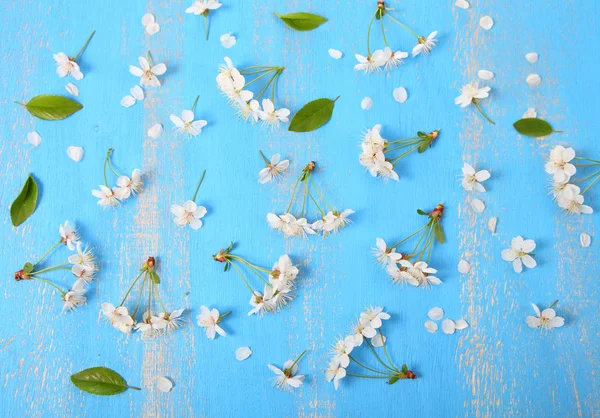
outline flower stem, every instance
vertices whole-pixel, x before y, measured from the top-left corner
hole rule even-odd
[[[295,183],[292,191],[292,195],[290,201],[286,210],[286,213],[290,213],[289,212],[294,201],[294,199],[298,184],[299,184],[301,177],[298,177],[298,178]]]
[[[319,197],[332,212],[336,212],[335,211],[328,203],[324,198],[322,194],[321,194],[319,190],[316,186],[312,178],[312,176],[311,174],[310,180],[312,187],[315,191]]]
[[[107,181],[107,176],[106,169],[108,164],[109,166],[109,159],[113,151],[113,148],[109,148],[106,155],[104,165],[104,182],[106,187],[109,188],[110,188]]]
[[[149,49],[147,52],[147,60],[149,65],[152,66],[152,57]]]
[[[385,339],[380,329],[378,329],[378,333],[381,335],[384,351],[386,358],[391,366],[395,369],[397,369],[397,368],[391,360],[391,359],[388,353],[387,348],[385,341]]]
[[[140,290],[137,303],[135,309],[131,315],[133,317],[135,317],[141,303],[142,298],[143,294],[143,291],[145,287],[146,283],[149,279],[146,277],[142,282],[141,287],[140,285]]]
[[[48,250],[33,266],[33,268],[34,268],[42,262],[55,248],[63,242],[62,239],[61,239]]]
[[[160,294],[156,284],[153,280],[152,282],[152,286],[153,290],[156,294],[160,305],[164,313],[168,313],[167,312],[160,296]]]
[[[245,284],[250,291],[251,291],[252,295],[255,295],[255,293],[253,289],[251,288],[246,280],[237,266],[232,262],[230,262],[231,266],[235,269]]]
[[[479,104],[479,102],[477,99],[473,99],[473,103],[478,110],[485,119],[489,122],[495,125],[496,124],[482,109]]]
[[[33,271],[29,274],[39,274],[49,272],[51,271],[60,269],[70,264],[71,263],[62,263],[64,264],[60,264],[52,266],[36,271]]]
[[[199,181],[195,190],[195,192],[192,198],[192,201],[195,201],[199,190],[205,176],[206,170],[204,170]]]
[[[368,56],[370,59],[371,55],[370,42],[371,34],[371,30],[373,22],[379,12],[379,9],[377,9],[375,13],[372,17],[369,24],[368,29],[367,45],[368,51]]]
[[[232,313],[231,311],[228,311],[220,315],[217,321],[217,324],[224,318]]]
[[[318,204],[317,202],[310,192],[308,194],[311,199],[323,217],[325,216],[325,213]]]
[[[349,355],[349,358],[353,361],[358,365],[370,371],[381,374],[388,375],[388,373],[386,372],[379,371],[375,369],[368,367],[356,360],[353,356]]]
[[[387,41],[385,32],[384,21],[383,16],[380,16],[380,21],[382,33],[383,38],[385,46],[387,47],[389,46]]]
[[[346,376],[361,378],[381,379],[388,379],[394,375],[390,374],[385,376],[372,376],[360,375],[351,373],[347,373]]]
[[[205,21],[206,33],[206,39],[208,42],[209,36],[209,20],[207,14],[204,14]]]
[[[583,182],[600,174],[600,170],[597,171],[580,180],[573,182],[573,184],[579,184]]]
[[[388,13],[384,14],[387,15],[390,19],[398,24],[409,32],[418,39],[421,37],[418,35],[412,30],[407,26],[398,20],[396,19]]]
[[[419,148],[420,145],[416,145],[397,157],[392,160],[391,159],[391,164],[394,165],[400,160]]]
[[[272,72],[277,71],[275,70],[268,70],[264,72],[260,71],[261,74],[250,81],[243,86],[242,89],[244,89],[256,81],[268,75]]]
[[[194,112],[195,108],[199,98],[199,95],[197,95],[194,102],[193,103],[192,108],[191,106],[191,111]]]
[[[129,386],[125,386],[129,389],[131,389],[141,391],[141,388],[137,387]]]
[[[270,166],[270,161],[269,161],[261,150],[259,150],[259,152],[263,160],[267,166]]]
[[[66,292],[62,290],[62,289],[52,282],[48,280],[39,277],[33,276],[30,277],[33,278],[33,279],[41,281],[52,286],[58,290],[61,294],[63,297],[66,293]]]
[[[374,349],[369,339],[365,339],[365,341],[376,358],[384,367],[394,373],[397,373],[397,370],[392,369],[392,368],[384,363]]]
[[[558,302],[559,301],[558,299],[554,301],[548,308],[549,309],[553,308]]]
[[[129,295],[131,291],[135,285],[138,281],[140,277],[144,274],[144,278],[146,277],[147,273],[148,272],[142,271],[140,273],[135,279],[125,295],[123,299],[119,305],[119,307],[122,306]]]
[[[307,351],[308,350],[304,350],[296,359],[293,363],[289,368],[288,370],[292,371],[294,367],[300,360],[305,354]]]
[[[581,194],[583,195],[584,194],[599,180],[600,180],[600,176],[598,176],[583,190]]]
[[[397,247],[408,240],[413,237],[419,233],[429,225],[427,224],[412,234],[390,247],[392,249]]]
[[[600,164],[600,160],[591,159],[587,158],[579,157],[574,157],[574,159],[588,161],[594,162]]]
[[[95,30],[94,30],[87,39],[83,46],[78,53],[73,59],[73,61],[77,61],[77,60],[85,50],[87,47],[92,38],[96,32]]]

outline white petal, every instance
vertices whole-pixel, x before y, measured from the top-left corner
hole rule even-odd
[[[533,74],[528,75],[526,79],[527,84],[531,87],[535,87],[539,85],[540,84],[542,80],[540,76],[537,74],[533,73]]]
[[[469,7],[469,3],[465,0],[457,0],[455,3],[456,6],[462,9],[468,9]]]
[[[497,217],[493,217],[489,219],[488,224],[488,228],[492,234],[495,234],[496,229],[497,225],[498,218]]]
[[[155,125],[148,129],[148,136],[153,139],[157,139],[158,138],[162,135],[163,131],[163,126],[160,124],[155,124]]]
[[[490,80],[494,78],[494,73],[490,71],[486,70],[479,70],[478,73],[478,77],[483,80]]]
[[[128,108],[132,106],[136,103],[136,99],[133,97],[129,95],[127,95],[123,97],[120,102],[121,106]]]
[[[590,246],[591,242],[591,238],[589,234],[585,233],[581,233],[580,236],[580,240],[581,246],[585,248]]]
[[[470,263],[465,260],[460,260],[458,264],[458,269],[459,273],[464,274],[466,274],[470,272],[471,268]]]
[[[431,321],[426,321],[424,324],[425,329],[430,333],[434,333],[438,330],[438,326],[435,322]]]
[[[450,319],[445,319],[442,323],[442,331],[446,334],[454,334],[455,330],[455,322]]]
[[[435,307],[431,309],[430,309],[427,315],[432,320],[439,320],[443,318],[444,314],[443,308]]]
[[[400,103],[404,103],[407,99],[408,96],[407,91],[404,87],[400,87],[393,90],[393,96],[396,101]]]
[[[143,89],[140,86],[136,85],[130,89],[130,94],[137,100],[141,101],[145,98]]]
[[[338,60],[338,59],[342,58],[343,54],[341,51],[334,49],[329,49],[328,52],[330,56],[334,59]]]
[[[248,358],[252,353],[251,349],[248,347],[241,347],[236,350],[235,354],[238,361],[242,361]]]
[[[65,87],[65,88],[68,92],[74,96],[78,96],[79,92],[78,87],[75,85],[71,83],[68,83]]]
[[[167,378],[165,377],[158,377],[157,382],[157,389],[160,391],[165,393],[170,392],[173,386],[172,382]]]
[[[147,25],[146,24],[145,29],[146,33],[151,36],[159,32],[160,32],[160,25],[157,23],[151,23]]]
[[[227,49],[231,48],[232,47],[236,44],[236,37],[231,35],[231,33],[227,33],[220,36],[220,41],[223,47]]]
[[[155,22],[155,18],[153,14],[149,13],[146,13],[142,18],[141,22],[143,26],[147,26],[147,25]]]
[[[465,329],[469,327],[469,325],[464,319],[460,319],[456,321],[455,322],[454,324],[456,329],[459,330]]]
[[[472,208],[477,212],[480,213],[484,212],[485,206],[484,202],[479,199],[473,199],[471,203]]]
[[[33,145],[37,147],[41,142],[42,140],[41,136],[36,132],[35,131],[27,134],[27,138],[29,142]]]
[[[82,147],[74,146],[69,146],[66,152],[69,157],[70,158],[74,161],[77,162],[81,161],[84,155],[84,150]]]
[[[368,110],[372,107],[373,103],[373,100],[369,97],[364,97],[361,102],[361,108],[364,110]]]
[[[485,16],[480,19],[480,27],[481,27],[486,30],[488,30],[492,28],[494,24],[493,19],[489,16]]]
[[[536,63],[538,60],[538,54],[534,52],[529,52],[531,53],[526,54],[525,59],[530,63]]]
[[[537,118],[537,113],[535,109],[533,108],[528,108],[528,110],[524,113],[522,117],[523,119],[528,118]]]

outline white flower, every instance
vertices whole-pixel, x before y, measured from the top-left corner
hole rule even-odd
[[[28,133],[27,136],[28,142],[37,147],[42,141],[42,139],[38,132],[33,131],[33,132]]]
[[[203,223],[200,219],[206,215],[207,209],[202,206],[197,206],[194,201],[189,200],[184,203],[183,206],[176,205],[172,205],[170,210],[174,217],[174,221],[176,225],[183,226],[190,225],[191,229],[197,230],[201,228]]]
[[[84,150],[82,147],[76,146],[69,146],[66,151],[68,157],[72,159],[72,160],[76,162],[80,162],[83,158],[84,154]]]
[[[369,320],[365,318],[361,317],[357,323],[352,327],[354,333],[352,336],[354,340],[355,346],[361,346],[363,342],[364,338],[372,339],[377,333],[375,329],[371,325]]]
[[[381,334],[377,334],[372,338],[371,342],[374,348],[375,347],[383,347],[387,339],[386,337]]]
[[[167,68],[164,63],[160,63],[152,67],[151,68],[148,60],[144,57],[139,57],[138,59],[140,67],[130,65],[129,70],[131,74],[135,76],[140,77],[140,85],[146,87],[160,87],[161,83],[156,76],[158,75],[162,75],[166,72]]]
[[[287,254],[283,254],[273,266],[272,270],[269,275],[269,281],[273,286],[273,291],[277,291],[289,282],[293,282],[296,278],[299,272],[298,268],[293,265],[290,258]]]
[[[115,308],[112,304],[108,303],[102,303],[102,308],[101,312],[113,326],[126,334],[130,333],[134,324],[133,318],[130,316],[126,307],[122,306]]]
[[[270,163],[267,163],[265,168],[261,170],[260,169],[258,183],[263,184],[274,180],[278,180],[281,176],[288,168],[290,163],[289,160],[280,161],[280,154],[276,154],[271,157]]]
[[[438,272],[437,270],[430,267],[429,268],[427,263],[423,261],[417,261],[414,265],[407,260],[400,260],[399,263],[406,270],[408,283],[414,286],[427,287],[434,285],[439,285],[443,282],[438,278],[432,275]]]
[[[183,110],[181,118],[173,114],[170,115],[170,120],[174,123],[176,131],[181,134],[185,133],[191,136],[196,136],[200,134],[203,127],[207,126],[207,121],[203,120],[198,120],[194,121],[194,113],[190,110]]]
[[[361,319],[364,319],[366,323],[368,321],[370,326],[375,329],[381,328],[382,324],[382,320],[386,320],[390,319],[390,315],[388,313],[384,312],[382,307],[370,307],[360,315]]]
[[[461,94],[455,99],[455,103],[461,107],[467,107],[472,103],[474,99],[479,100],[486,98],[489,96],[490,87],[485,87],[479,88],[477,82],[465,85],[461,89]]]
[[[481,170],[476,172],[474,168],[470,165],[468,163],[464,163],[462,170],[463,176],[462,182],[462,186],[465,190],[470,191],[474,190],[480,192],[484,192],[486,191],[484,187],[481,183],[486,180],[490,178],[490,173],[486,170]]]
[[[385,56],[383,50],[377,50],[371,55],[366,57],[355,53],[355,57],[359,63],[354,66],[354,71],[360,71],[362,70],[366,73],[371,73],[380,70],[381,67],[385,65],[386,61]]]
[[[150,315],[150,314],[147,310],[143,315],[143,321],[136,323],[134,328],[138,331],[142,333],[141,339],[149,339],[157,336],[161,329],[161,325],[154,324],[157,322],[158,318]]]
[[[324,223],[317,229],[322,230],[326,233],[336,233],[350,223],[352,221],[347,217],[355,212],[351,209],[347,209],[342,212],[334,212],[330,211],[324,216],[322,221],[316,221]]]
[[[234,37],[231,33],[227,33],[220,36],[220,41],[223,47],[227,49],[231,48],[237,43],[235,35]]]
[[[66,244],[70,251],[74,251],[77,244],[79,244],[79,236],[75,227],[69,224],[68,219],[65,223],[59,226],[59,233],[61,237],[61,241]]]
[[[511,248],[502,250],[502,259],[513,263],[513,268],[516,273],[522,273],[524,263],[527,268],[534,268],[537,264],[535,260],[529,254],[537,247],[534,241],[530,239],[524,240],[521,236],[517,236],[511,240]]]
[[[95,257],[92,251],[86,246],[83,250],[81,243],[77,241],[77,253],[69,256],[68,259],[69,263],[76,265],[87,266],[95,270]]]
[[[87,299],[83,295],[87,292],[83,287],[84,282],[77,280],[73,286],[73,288],[64,294],[63,298],[64,304],[62,310],[63,312],[67,311],[71,311],[78,307],[84,305]]]
[[[571,162],[576,156],[574,148],[565,148],[562,146],[558,145],[551,150],[549,160],[545,166],[545,171],[553,176],[554,181],[558,183],[567,183],[570,179],[571,176],[575,175],[576,171],[576,167]]]
[[[347,368],[349,364],[350,360],[349,355],[353,350],[356,345],[354,336],[351,335],[344,338],[339,338],[334,346],[332,350],[334,356],[333,358],[339,362],[342,367]]]
[[[190,7],[186,9],[186,13],[189,13],[197,15],[201,15],[208,11],[213,10],[220,8],[222,4],[215,0],[196,0]]]
[[[237,115],[241,118],[246,122],[251,119],[252,124],[256,123],[259,119],[261,110],[260,109],[260,103],[256,100],[245,101],[240,99],[237,103],[238,107],[237,108]]]
[[[283,284],[279,284],[271,300],[269,301],[272,307],[274,312],[280,311],[283,307],[287,305],[293,300],[294,296],[293,291],[296,289],[292,281],[289,281]]]
[[[73,275],[84,283],[90,282],[94,279],[94,275],[96,272],[95,266],[92,265],[78,264],[73,265],[71,270]]]
[[[118,190],[115,186],[112,190],[104,185],[99,185],[99,190],[92,190],[92,195],[99,199],[98,204],[105,207],[111,206],[115,206],[118,204],[117,195]]]
[[[408,57],[408,53],[400,51],[393,52],[390,47],[386,47],[383,52],[382,59],[386,70],[390,70],[397,66],[403,64],[403,59]]]
[[[327,382],[333,381],[336,391],[339,387],[339,381],[346,376],[346,370],[340,364],[338,360],[334,358],[330,362],[328,367],[325,373]]]
[[[376,258],[377,262],[384,266],[397,263],[398,261],[402,259],[402,254],[396,252],[395,248],[387,248],[386,242],[381,238],[376,238],[376,246],[373,250],[373,254]]]
[[[435,31],[430,33],[428,37],[426,38],[422,36],[418,38],[418,44],[413,48],[412,52],[413,58],[422,53],[428,55],[431,51],[436,45],[437,40],[435,38],[439,32]]]
[[[226,333],[218,324],[220,320],[220,315],[219,311],[215,307],[211,310],[205,306],[201,306],[201,312],[197,317],[198,325],[203,328],[205,328],[205,333],[208,338],[212,340],[215,338],[216,334],[226,337]]]
[[[158,316],[164,320],[165,328],[167,332],[173,331],[181,327],[185,323],[185,319],[182,316],[184,309],[178,309],[173,311],[169,314],[170,313],[163,312]]]
[[[539,308],[534,304],[532,302],[532,306],[536,313],[536,316],[527,316],[526,321],[527,325],[531,328],[539,328],[550,329],[562,327],[564,324],[564,318],[556,316],[555,310],[551,308],[548,308],[540,312]]]
[[[559,200],[559,206],[567,210],[571,214],[592,214],[594,209],[587,205],[584,205],[584,196],[580,194],[576,194],[576,195]]]
[[[77,86],[71,83],[69,83],[65,85],[65,89],[72,95],[77,97],[79,95],[79,91]]]
[[[301,386],[305,377],[304,375],[300,375],[296,374],[298,369],[297,363],[292,360],[287,360],[284,365],[282,370],[270,364],[267,367],[277,375],[273,378],[274,384],[279,390],[286,391],[290,391]]]
[[[129,198],[132,194],[134,195],[140,191],[143,185],[142,175],[139,169],[133,170],[131,178],[126,176],[120,176],[117,180],[117,187],[115,192],[118,198],[122,200]]]
[[[304,237],[307,235],[313,235],[317,233],[315,231],[305,218],[296,219],[292,214],[288,213],[280,215],[269,213],[267,216],[267,221],[270,227],[279,231],[283,232],[284,236],[289,237],[297,237],[299,236]]]
[[[248,317],[252,315],[257,314],[262,317],[267,313],[272,312],[274,309],[272,298],[273,300],[273,289],[269,286],[265,286],[264,291],[264,295],[257,291],[255,291],[249,302],[253,309],[248,312]]]
[[[277,215],[273,213],[268,213],[266,218],[267,220],[268,225],[273,229],[275,229],[279,231],[282,231],[284,226],[286,222],[286,218],[283,218],[283,215]]]
[[[394,283],[399,284],[405,284],[409,283],[412,285],[417,286],[418,284],[411,274],[409,273],[405,267],[399,268],[396,263],[402,261],[401,259],[396,262],[388,264],[386,270],[389,275]]]
[[[61,52],[53,55],[54,60],[56,61],[57,67],[56,73],[62,78],[70,74],[75,80],[80,80],[84,77],[80,70],[79,65],[75,61],[71,59],[65,54]]]
[[[275,109],[273,102],[269,99],[263,99],[262,104],[263,110],[259,114],[260,119],[267,125],[273,126],[273,127],[277,126],[281,123],[287,123],[289,120],[290,111],[287,108]]]

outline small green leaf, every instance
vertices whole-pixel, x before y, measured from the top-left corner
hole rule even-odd
[[[228,271],[230,266],[230,262],[226,262],[224,268],[224,272],[227,272]]]
[[[396,383],[397,381],[398,383],[399,377],[395,375],[393,376],[388,380],[387,384],[392,385]]]
[[[513,124],[514,128],[523,135],[531,137],[543,137],[549,135],[554,132],[563,132],[561,131],[555,131],[549,123],[541,119],[533,118],[526,118],[518,121]]]
[[[417,213],[420,215],[428,216],[428,213],[427,213],[420,209],[417,209]]]
[[[309,13],[301,12],[295,12],[297,13],[283,14],[273,13],[278,17],[289,27],[295,30],[300,31],[310,31],[318,27],[327,21],[327,19],[321,16]]]
[[[10,210],[11,219],[13,226],[19,226],[35,211],[38,194],[38,188],[37,184],[31,175],[29,175],[20,193],[11,205]]]
[[[440,223],[437,223],[434,230],[437,241],[441,244],[444,244],[445,242],[445,236],[444,232]]]
[[[28,274],[32,272],[34,267],[32,263],[28,262],[26,262],[22,269],[24,273]]]
[[[125,380],[119,374],[112,370],[104,367],[94,367],[82,371],[71,376],[71,381],[75,386],[83,391],[97,395],[108,396],[121,393],[128,389],[142,390],[139,388],[128,386]]]
[[[418,153],[422,153],[427,150],[431,143],[426,141],[424,141],[419,145],[418,149]]]
[[[402,371],[403,373],[407,373],[408,372],[408,368],[406,364],[403,364],[402,367]]]
[[[153,270],[152,269],[149,273],[151,280],[156,284],[160,284],[161,281],[159,275]]]
[[[60,120],[69,116],[82,109],[82,105],[64,96],[52,95],[38,95],[30,100],[24,107],[34,116],[40,119],[47,120]]]
[[[335,102],[339,97],[333,100],[325,98],[318,99],[310,102],[305,105],[296,113],[291,122],[288,130],[295,132],[310,132],[315,130],[327,123],[331,119],[334,108]]]

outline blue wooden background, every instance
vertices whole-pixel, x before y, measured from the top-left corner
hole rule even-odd
[[[0,309],[0,409],[3,416],[210,416],[413,416],[422,417],[551,416],[588,417],[600,415],[600,355],[598,242],[583,250],[578,243],[581,231],[597,237],[597,216],[565,217],[549,199],[543,164],[551,145],[568,143],[581,153],[600,158],[597,144],[599,15],[596,2],[571,0],[512,2],[497,0],[473,0],[471,10],[454,8],[454,0],[394,1],[399,16],[423,35],[438,29],[440,41],[432,56],[412,59],[393,73],[367,76],[353,72],[354,53],[366,53],[366,29],[376,1],[231,0],[211,16],[211,41],[203,41],[204,19],[183,13],[191,2],[175,0],[146,1],[7,0],[0,5],[1,107],[0,141],[1,181],[0,264],[4,279]],[[331,122],[314,133],[300,134],[262,129],[238,122],[215,86],[216,69],[227,54],[239,65],[285,65],[277,98],[294,112],[310,99],[340,96]],[[323,379],[331,343],[370,304],[385,306],[393,317],[385,326],[394,360],[408,363],[420,378],[389,387],[381,382],[345,379],[337,392]],[[51,288],[12,280],[12,272],[43,252],[57,237],[59,223],[73,220],[99,255],[102,270],[85,307],[73,313],[61,315],[59,297]],[[163,293],[170,308],[185,307],[189,326],[171,336],[150,342],[125,337],[98,319],[102,301],[117,303],[140,264],[149,255],[160,257]],[[428,291],[394,286],[369,253],[378,235],[391,242],[406,236],[421,224],[415,208],[431,209],[441,201],[447,206],[444,224],[449,242],[435,249],[432,261],[444,283]],[[355,209],[354,224],[336,236],[288,242],[266,227],[265,213],[284,209],[296,173],[311,159],[318,161],[317,181],[336,206]],[[300,293],[288,311],[259,320],[246,317],[248,292],[233,271],[226,274],[210,257],[232,239],[238,243],[237,253],[267,267],[286,251],[302,267]],[[412,155],[399,168],[400,182],[386,184],[370,177],[358,164],[358,141],[363,130],[381,122],[386,139],[407,137],[419,130],[443,130],[434,147],[422,155]],[[44,93],[65,94],[66,79],[57,78],[52,53],[75,53],[92,29],[98,32],[81,60],[85,78],[78,83],[83,111],[62,122],[38,121],[12,102]],[[114,164],[128,171],[138,166],[147,175],[145,192],[118,209],[103,211],[89,192],[102,182],[102,162],[108,147],[115,147]],[[144,389],[109,398],[88,395],[71,386],[70,374],[99,364],[110,367]],[[162,87],[128,110],[118,102],[137,81],[127,70],[148,50],[168,67]],[[483,104],[499,125],[486,124],[472,109],[462,110],[452,103],[459,87],[476,79],[479,68],[493,70],[492,97]],[[208,170],[198,201],[210,210],[200,231],[178,229],[171,220],[169,205],[189,199],[202,169]],[[491,170],[484,214],[475,214],[457,180],[463,161]],[[280,364],[308,348],[299,370],[308,376],[305,385],[293,394],[280,393],[270,386],[268,363]],[[8,208],[30,171],[42,186],[36,213],[22,227],[12,228]],[[536,239],[538,268],[517,275],[499,255],[515,235]],[[537,141],[519,136],[511,126],[530,106],[565,133]],[[201,136],[188,142],[174,136],[168,116],[189,107],[198,94],[197,116],[209,122]],[[547,305],[557,298],[566,326],[543,334],[525,325],[531,302]],[[292,175],[279,184],[258,185],[259,149],[290,158]],[[286,29],[271,13],[302,10],[320,13],[331,20],[315,32],[299,33]],[[229,336],[209,342],[195,322],[201,304],[234,311],[222,324]],[[472,326],[454,335],[428,334],[423,327],[428,309],[440,305],[452,319],[465,318]],[[414,40],[397,27],[389,27],[388,40],[400,49],[411,50]],[[163,31],[148,38],[139,20],[147,12],[154,13]],[[64,153],[69,144],[85,147],[84,161],[75,164]],[[169,376],[176,385],[170,394],[156,391],[157,376]],[[255,352],[246,362],[236,362],[233,351],[246,344]],[[231,51],[220,46],[219,36],[228,31],[239,37]],[[406,86],[410,99],[402,105],[393,100],[392,89]],[[470,260],[474,271],[461,277],[455,268],[461,257]],[[148,140],[146,130],[157,122],[165,126],[164,136]],[[477,26],[481,15],[492,15],[496,25],[487,33]],[[543,83],[533,90],[524,81],[531,71],[541,74]],[[44,140],[36,149],[25,138],[35,129]],[[362,111],[359,103],[366,94],[375,100],[371,111]],[[497,236],[488,233],[487,219],[499,216]],[[528,64],[523,55],[534,50],[541,56],[537,65]],[[337,62],[328,56],[328,48],[342,49],[345,57]],[[588,199],[599,208],[600,194],[595,190]],[[70,285],[69,273],[57,278]]]

